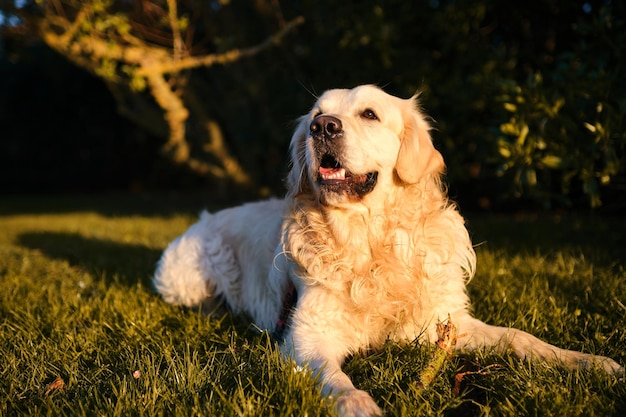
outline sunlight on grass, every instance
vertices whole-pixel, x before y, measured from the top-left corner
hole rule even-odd
[[[196,310],[185,310],[165,304],[151,289],[150,276],[163,248],[196,218],[187,212],[113,214],[94,210],[40,212],[36,214],[7,213],[0,216],[0,415],[113,415],[323,416],[331,414],[331,400],[321,400],[313,376],[281,361],[275,346],[266,334],[254,333],[243,318],[220,314],[209,317]],[[519,327],[563,347],[610,356],[622,363],[626,362],[626,288],[623,258],[613,255],[626,253],[621,222],[595,219],[596,224],[588,225],[574,218],[568,222],[516,222],[481,218],[469,222],[477,241],[486,243],[478,247],[479,271],[469,288],[475,314],[491,323]],[[415,383],[432,350],[431,346],[387,344],[380,351],[352,357],[344,367],[358,386],[369,391],[389,415],[491,415],[508,416],[531,415],[592,416],[624,415],[626,408],[626,384],[596,371],[572,372],[485,351],[466,356],[455,355],[428,391],[415,390]],[[455,375],[468,371],[459,388],[460,395],[454,394]],[[66,385],[53,390],[50,386],[57,377]],[[605,230],[604,238],[593,234],[593,230]]]

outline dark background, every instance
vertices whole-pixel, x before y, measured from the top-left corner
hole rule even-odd
[[[14,29],[21,22],[10,19],[11,9],[28,2],[0,2],[3,13],[0,36],[0,193],[6,196],[37,193],[158,192],[165,190],[201,190],[221,201],[253,199],[264,193],[282,194],[282,179],[286,171],[286,155],[294,119],[308,110],[317,95],[329,88],[375,83],[393,94],[408,97],[419,89],[424,110],[435,119],[434,142],[446,158],[451,195],[469,209],[491,210],[548,209],[588,209],[595,195],[603,204],[596,209],[615,214],[626,212],[625,148],[626,78],[626,17],[624,1],[446,1],[410,2],[401,0],[348,2],[294,0],[209,2],[210,28],[197,24],[197,30],[211,32],[203,52],[254,45],[278,30],[276,10],[287,20],[303,15],[305,22],[275,46],[255,56],[228,65],[194,70],[190,78],[227,137],[229,148],[255,180],[254,189],[239,190],[173,164],[158,151],[165,139],[146,131],[119,114],[118,105],[102,80],[77,66],[33,36],[25,36]],[[502,126],[514,117],[530,126],[529,139],[508,157],[502,152],[503,143],[515,147],[516,137],[505,133]],[[600,123],[604,133],[598,139],[584,125]],[[545,156],[556,156],[563,162],[557,167],[547,166]],[[548,111],[559,99],[564,102],[555,115]],[[504,103],[516,103],[515,111],[507,110]]]

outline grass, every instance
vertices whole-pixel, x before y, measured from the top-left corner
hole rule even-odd
[[[163,303],[150,287],[150,277],[162,249],[193,221],[204,199],[178,200],[170,196],[152,197],[96,196],[88,197],[22,197],[0,202],[0,415],[139,416],[181,415],[246,416],[332,416],[331,400],[321,399],[313,377],[281,362],[269,336],[253,332],[244,318],[222,313],[209,317],[196,310],[184,310]],[[626,364],[626,283],[625,279],[626,225],[623,220],[571,216],[555,221],[552,217],[534,220],[505,217],[470,218],[469,226],[478,244],[479,270],[469,289],[475,314],[489,323],[519,327],[560,346],[613,357]],[[436,416],[621,416],[626,414],[626,383],[596,371],[569,371],[486,351],[454,356],[428,390],[420,391],[414,383],[433,350],[430,346],[386,344],[380,351],[352,357],[344,367],[358,386],[369,391],[390,416],[413,415]],[[64,382],[63,388],[49,389],[57,377]],[[455,393],[455,376],[465,372],[460,385]]]

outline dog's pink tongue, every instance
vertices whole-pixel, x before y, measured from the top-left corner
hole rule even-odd
[[[321,174],[323,180],[345,180],[345,176],[346,172],[344,168],[327,168],[321,167],[319,168],[320,176]]]

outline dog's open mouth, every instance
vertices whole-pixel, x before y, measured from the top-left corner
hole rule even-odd
[[[322,191],[326,192],[345,193],[352,197],[356,197],[360,198],[373,190],[377,182],[378,172],[372,172],[360,175],[356,175],[347,170],[330,154],[326,154],[321,158],[318,174],[318,182]]]

